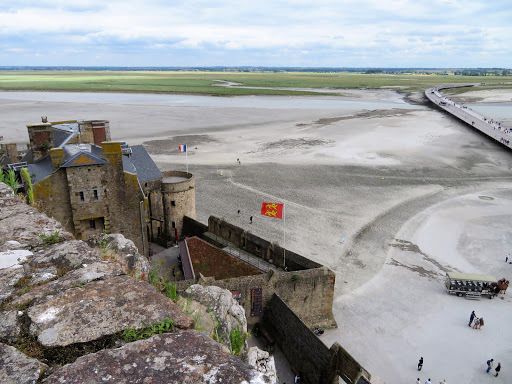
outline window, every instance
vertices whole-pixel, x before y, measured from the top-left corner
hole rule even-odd
[[[176,228],[176,222],[172,221],[172,228]]]
[[[171,206],[176,206],[176,202],[175,201],[171,201]]]
[[[89,226],[90,230],[95,230],[96,228],[95,220],[89,220]]]
[[[81,201],[85,201],[84,192],[80,191],[82,192],[79,192],[80,198]]]
[[[98,190],[96,189],[94,190],[93,191],[93,196],[95,200],[98,200],[99,198],[98,194]]]

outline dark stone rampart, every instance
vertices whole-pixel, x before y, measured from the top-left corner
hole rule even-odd
[[[365,377],[368,383],[371,376],[354,358],[336,342],[330,349],[323,343],[279,296],[273,295],[266,308],[263,318],[264,327],[268,330],[281,349],[295,371],[299,371],[303,381],[308,383],[331,384],[336,382],[339,375],[347,384],[360,383],[360,378]]]

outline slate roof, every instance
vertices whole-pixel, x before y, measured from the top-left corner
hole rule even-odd
[[[160,171],[143,146],[144,145],[138,145],[134,146],[131,146],[132,151],[131,160],[136,169],[137,177],[141,183],[151,180],[157,179],[163,177],[162,173]]]
[[[35,184],[40,181],[53,172],[52,163],[51,159],[49,155],[48,155],[37,162],[32,164],[28,164],[27,169],[28,167],[29,174],[31,175],[32,183]]]
[[[74,167],[89,165],[94,165],[105,164],[108,162],[101,158],[95,156],[90,153],[84,151],[80,151],[68,159],[60,166],[61,168]]]
[[[131,146],[132,151],[131,155],[123,155],[123,170],[136,175],[140,183],[164,177],[145,149],[142,145]],[[102,147],[90,144],[69,144],[62,147],[65,155],[64,162],[61,166],[62,168],[102,164],[106,164],[107,160],[103,159],[102,154]],[[48,155],[42,159],[32,164],[28,165],[29,172],[34,175],[33,179],[33,183],[40,181],[53,172],[51,157]],[[33,155],[30,150],[28,156]]]
[[[61,147],[65,145],[69,140],[74,135],[79,133],[78,123],[64,123],[62,124],[58,124],[52,125],[53,141],[54,141],[53,146],[55,148]]]

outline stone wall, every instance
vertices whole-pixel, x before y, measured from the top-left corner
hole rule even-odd
[[[193,236],[197,236],[199,237],[204,233],[208,231],[208,226],[205,225],[199,222],[198,221],[187,216],[184,216],[183,221],[183,235],[192,237]]]
[[[294,370],[300,372],[303,382],[314,384],[319,383],[333,383],[338,382],[338,376],[342,378],[346,384],[352,384],[366,382],[371,378],[370,374],[346,351],[336,342],[330,349],[322,342],[280,297],[273,295],[266,309],[263,320],[263,324],[278,344]]]
[[[243,229],[214,216],[210,216],[208,222],[208,231],[224,239],[233,243],[237,246],[252,254],[265,260],[272,260],[273,264],[279,267],[287,267],[287,269],[293,271],[298,270],[302,270],[321,267],[321,265],[307,258],[283,248],[277,244],[274,244],[251,233]]]
[[[278,294],[309,327],[333,328],[337,326],[332,311],[335,278],[334,273],[325,267],[315,269],[289,272],[277,272],[220,280],[216,280],[212,277],[199,279],[199,284],[217,286],[232,291],[238,291],[241,295],[239,302],[246,312],[248,324],[252,326],[261,320],[262,314],[254,314],[254,290],[261,289],[261,300],[263,309],[269,303],[274,293]]]

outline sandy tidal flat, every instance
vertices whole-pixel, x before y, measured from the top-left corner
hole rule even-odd
[[[445,270],[512,275],[504,261],[504,252],[512,250],[509,225],[511,221],[512,153],[443,113],[428,107],[408,104],[394,91],[372,91],[367,100],[362,94],[347,97],[253,98],[213,98],[196,102],[190,96],[172,101],[156,97],[95,94],[75,96],[61,93],[0,93],[2,116],[0,135],[20,142],[27,141],[25,125],[40,121],[40,116],[48,116],[49,120],[82,119],[110,119],[113,140],[125,139],[131,144],[146,143],[148,150],[162,169],[188,169],[195,175],[197,218],[205,223],[210,215],[222,217],[260,236],[283,244],[283,222],[257,215],[263,201],[286,202],[286,247],[327,266],[336,272],[336,296],[334,309],[339,328],[321,336],[328,346],[338,340],[374,377],[375,383],[413,383],[418,374],[415,369],[419,356],[425,356],[425,367],[420,376],[423,382],[430,376],[434,384],[440,381],[476,383],[485,382],[485,362],[490,356],[505,366],[498,380],[512,383],[509,340],[501,335],[512,312],[508,299],[471,301],[447,295],[443,290],[442,276]],[[465,322],[473,308],[486,317],[486,326],[480,331],[471,331]],[[190,151],[187,157],[176,147],[186,143]],[[478,199],[482,194],[495,200]],[[254,216],[253,224],[249,224],[249,216]]]

